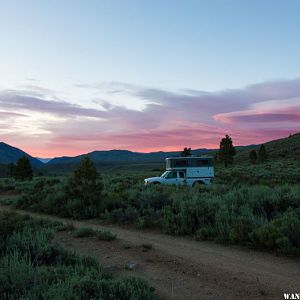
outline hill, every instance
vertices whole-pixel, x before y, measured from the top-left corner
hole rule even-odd
[[[300,132],[295,134],[288,137],[270,141],[265,143],[264,144],[266,148],[268,155],[271,160],[278,160],[276,161],[285,160],[293,160],[300,161]],[[238,150],[236,155],[234,159],[236,163],[242,163],[249,162],[249,154],[252,149],[259,150],[260,145],[254,145],[250,147]]]
[[[37,159],[31,156],[25,152],[17,148],[7,144],[3,142],[0,142],[0,165],[5,165],[10,163],[14,163],[20,158],[24,156],[29,158],[32,167],[37,168],[43,166],[43,163]]]

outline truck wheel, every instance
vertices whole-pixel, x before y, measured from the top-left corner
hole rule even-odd
[[[204,185],[204,182],[202,181],[198,181],[194,182],[192,186],[198,188],[199,188]]]

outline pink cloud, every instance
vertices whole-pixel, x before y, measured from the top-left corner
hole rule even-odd
[[[251,105],[248,109],[226,113],[217,114],[212,117],[217,121],[230,124],[237,123],[243,124],[252,123],[285,123],[296,124],[300,122],[300,98],[291,98],[293,99],[272,100],[259,102]]]
[[[220,121],[226,123],[256,123],[285,122],[300,122],[300,115],[296,114],[291,114],[269,113],[245,113],[239,114],[233,113],[229,113],[227,114],[222,114],[216,115],[214,116],[215,120]]]
[[[158,89],[152,89],[119,83],[110,85],[111,92],[146,100],[148,104],[143,111],[132,110],[121,106],[107,105],[109,98],[100,109],[92,109],[56,99],[52,100],[42,98],[42,96],[24,94],[20,91],[0,91],[0,140],[10,143],[23,149],[36,156],[47,156],[74,155],[95,150],[124,149],[140,151],[178,150],[186,146],[194,148],[218,148],[220,138],[226,134],[231,134],[236,145],[259,143],[284,136],[299,131],[300,115],[300,80],[270,82],[254,85],[238,90],[229,90],[213,93],[191,90],[186,90],[176,93]],[[36,134],[32,121],[26,121],[33,112],[46,118],[34,125],[40,130]],[[59,123],[47,116],[59,116]],[[14,122],[5,122],[8,117]],[[23,125],[28,130],[22,132]],[[13,129],[18,128],[18,133]]]

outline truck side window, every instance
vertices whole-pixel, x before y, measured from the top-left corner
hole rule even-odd
[[[184,172],[179,172],[179,176],[180,178],[184,178],[185,176],[184,177]]]
[[[177,172],[173,171],[174,172],[169,172],[169,174],[165,177],[168,179],[172,179],[177,178]]]

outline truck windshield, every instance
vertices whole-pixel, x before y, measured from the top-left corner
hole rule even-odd
[[[164,178],[168,175],[169,171],[165,171],[160,177]]]

